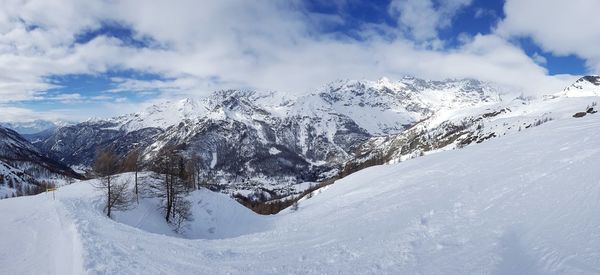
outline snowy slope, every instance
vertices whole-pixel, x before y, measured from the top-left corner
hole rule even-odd
[[[62,201],[52,201],[52,194],[41,194],[37,196],[28,196],[3,200],[0,206],[5,225],[0,230],[3,234],[0,240],[0,273],[5,274],[83,274],[84,270],[81,247],[76,225],[72,221],[71,214],[67,211]]]
[[[357,157],[346,164],[345,170],[351,171],[361,167],[387,163],[394,163],[426,154],[430,154],[445,150],[459,149],[474,143],[480,143],[490,139],[513,134],[538,126],[552,120],[570,118],[576,113],[586,111],[591,108],[592,112],[598,109],[597,105],[600,101],[600,97],[595,96],[587,97],[582,96],[574,97],[563,96],[540,99],[517,99],[484,105],[447,110],[438,112],[414,125],[400,134],[372,138],[361,146],[358,150]]]
[[[101,211],[99,195],[85,182],[61,188],[55,201],[44,195],[0,201],[0,212],[5,214],[0,223],[0,274],[37,273],[66,274],[71,273],[182,274],[600,274],[600,169],[600,114],[592,114],[582,118],[562,117],[535,127],[458,150],[442,152],[391,165],[372,167],[349,176],[300,203],[297,212],[287,210],[264,221],[254,220],[250,231],[240,234],[224,235],[219,239],[187,239],[147,232],[138,228],[105,218]],[[235,203],[212,193],[202,192],[193,195],[196,201]],[[214,206],[207,209],[224,209],[214,219],[231,215],[254,215],[230,206]],[[223,223],[227,226],[246,228],[241,218],[239,223]],[[265,227],[255,228],[256,223],[263,223]],[[202,220],[208,217],[195,213]]]
[[[61,163],[51,159],[43,155],[28,141],[16,132],[6,128],[0,127],[0,199],[7,197],[34,194],[43,189],[42,185],[48,184],[59,185],[63,184],[67,178],[77,178],[81,177],[68,167]]]
[[[164,215],[157,210],[161,204],[160,199],[146,193],[143,183],[140,188],[143,194],[139,204],[134,204],[130,209],[123,211],[115,211],[114,220],[141,229],[147,232],[191,239],[219,239],[235,237],[255,232],[263,231],[271,225],[271,217],[258,215],[230,198],[229,196],[204,189],[191,192],[186,199],[190,201],[193,218],[180,232],[176,233],[165,221]],[[157,181],[149,176],[148,172],[139,174],[139,182]],[[126,173],[121,175],[118,181],[133,177],[133,173]]]

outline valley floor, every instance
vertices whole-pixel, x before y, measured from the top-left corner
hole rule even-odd
[[[100,195],[86,181],[60,188],[54,201],[49,193],[0,201],[0,274],[246,274],[600,274],[600,115],[547,122],[543,125],[462,149],[434,154],[393,165],[373,167],[348,176],[309,199],[301,201],[298,211],[287,210],[275,216],[258,216],[221,195],[199,190],[191,195],[196,219],[187,235],[161,234],[161,226],[152,226],[156,210],[148,205],[118,215],[115,222],[102,215]]]

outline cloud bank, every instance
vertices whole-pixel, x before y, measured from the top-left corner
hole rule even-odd
[[[15,111],[14,103],[35,100],[61,100],[67,102],[98,101],[99,110],[107,102],[124,102],[121,93],[155,90],[159,98],[189,95],[201,95],[222,88],[245,88],[271,90],[293,93],[309,92],[328,82],[342,78],[360,79],[397,78],[408,75],[432,79],[457,78],[474,78],[498,83],[516,91],[537,94],[558,91],[575,77],[568,75],[550,76],[541,57],[529,57],[521,48],[510,42],[513,37],[530,36],[546,51],[558,54],[575,54],[585,59],[591,72],[600,69],[600,51],[593,50],[600,40],[600,30],[595,28],[593,12],[600,5],[594,0],[557,1],[525,0],[508,0],[505,5],[505,17],[491,33],[461,37],[459,45],[449,47],[439,36],[439,31],[450,27],[457,13],[472,4],[471,0],[434,1],[430,0],[392,0],[384,12],[395,20],[395,24],[363,22],[349,32],[322,31],[324,26],[332,28],[349,24],[347,17],[311,12],[302,1],[256,1],[234,0],[204,1],[180,0],[176,1],[30,0],[2,0],[0,12],[0,116],[6,117]],[[48,91],[61,85],[50,80],[52,76],[84,74],[89,75],[102,75],[112,71],[135,71],[161,76],[157,79],[137,79],[133,77],[112,77],[114,86],[101,95],[87,95],[85,90],[69,91],[67,95],[54,95]],[[354,0],[335,1],[340,10]],[[92,110],[86,113],[106,115],[106,109],[99,113]],[[35,118],[36,112],[29,112],[25,117]],[[76,114],[72,111],[53,114]],[[43,117],[49,113],[37,113]]]

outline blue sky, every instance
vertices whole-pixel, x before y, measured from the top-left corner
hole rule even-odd
[[[340,0],[267,1],[259,4],[238,0],[212,1],[157,1],[150,3],[138,0],[124,2],[91,1],[84,7],[74,0],[57,0],[61,5],[33,0],[36,4],[11,3],[0,16],[0,70],[5,73],[0,79],[0,121],[28,120],[37,118],[79,120],[92,116],[105,117],[138,110],[155,102],[187,96],[204,96],[214,90],[233,88],[267,89],[298,94],[308,92],[339,78],[397,78],[408,75],[432,79],[471,77],[493,82],[533,94],[554,92],[580,75],[598,72],[600,55],[587,45],[600,40],[593,23],[581,19],[586,11],[598,4],[591,0],[578,0],[564,7],[564,1],[520,0],[376,0],[372,1]],[[559,10],[560,16],[552,15]]]

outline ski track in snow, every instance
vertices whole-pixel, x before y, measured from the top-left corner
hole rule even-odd
[[[600,115],[553,121],[517,134],[499,138],[458,150],[429,155],[394,165],[372,167],[351,175],[300,203],[299,211],[289,211],[270,217],[258,217],[220,195],[207,192],[193,193],[197,222],[210,223],[212,218],[234,217],[215,230],[239,229],[213,239],[203,238],[188,239],[149,232],[103,217],[99,194],[84,182],[60,188],[55,202],[46,194],[0,201],[0,224],[0,274],[48,273],[53,274],[391,274],[600,274]],[[201,209],[206,210],[207,216],[199,215]]]

